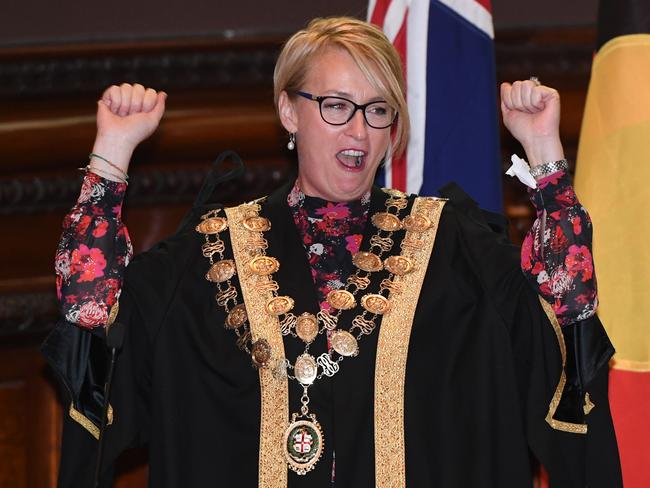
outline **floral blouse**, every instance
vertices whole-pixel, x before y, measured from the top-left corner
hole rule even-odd
[[[121,220],[121,211],[126,185],[107,180],[87,172],[77,203],[64,219],[62,236],[57,251],[55,264],[57,291],[62,312],[66,320],[85,328],[106,326],[112,308],[118,300],[125,268],[131,259],[133,252],[127,229]],[[561,324],[566,325],[593,316],[597,305],[596,283],[591,252],[592,228],[588,214],[578,201],[567,173],[558,172],[538,182],[538,189],[528,191],[537,213],[537,219],[525,238],[521,252],[521,266],[526,277],[553,307]],[[367,218],[369,203],[369,192],[359,201],[335,203],[304,195],[295,184],[287,199],[297,227],[303,241],[322,308],[329,308],[325,298],[329,291],[342,287],[345,279],[352,271],[352,255],[358,252]]]

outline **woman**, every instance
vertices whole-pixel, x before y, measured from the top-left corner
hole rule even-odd
[[[138,86],[109,87],[98,104],[98,136],[79,201],[67,218],[56,262],[65,317],[44,348],[66,380],[73,400],[65,428],[60,484],[67,487],[90,483],[96,444],[99,405],[102,398],[103,328],[115,319],[126,326],[126,338],[115,375],[111,400],[113,421],[106,431],[106,467],[129,445],[149,444],[150,486],[331,486],[362,486],[519,487],[532,485],[529,450],[546,466],[554,486],[619,486],[618,456],[606,399],[607,360],[613,351],[595,315],[595,284],[589,251],[591,223],[575,198],[565,171],[551,164],[564,158],[558,133],[560,110],[558,92],[529,80],[501,86],[504,122],[525,148],[530,164],[541,172],[538,188],[531,193],[540,215],[522,253],[522,274],[517,250],[491,228],[470,200],[423,199],[372,187],[375,173],[385,156],[402,151],[408,136],[408,117],[399,57],[381,32],[367,23],[347,18],[317,19],[286,42],[274,75],[276,108],[299,160],[298,177],[267,198],[229,209],[204,204],[193,224],[128,264],[131,246],[119,216],[130,157],[135,146],[154,131],[164,111],[165,94]],[[559,319],[538,298],[539,293],[554,307]],[[110,467],[102,470],[104,483],[110,483]]]

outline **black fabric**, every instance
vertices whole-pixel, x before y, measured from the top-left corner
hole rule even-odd
[[[610,40],[619,36],[646,33],[650,33],[650,2],[647,0],[600,0],[598,13],[597,44],[597,51]]]
[[[599,360],[589,390],[596,407],[586,419],[590,427],[588,436],[552,430],[544,420],[560,374],[560,353],[554,331],[519,268],[519,251],[503,237],[448,203],[445,208],[418,304],[410,341],[405,392],[406,470],[408,487],[520,487],[532,486],[529,451],[533,452],[549,472],[552,487],[616,487],[621,485],[617,450],[606,398],[607,367]],[[111,402],[115,411],[115,423],[107,429],[105,477],[110,478],[110,466],[117,455],[129,446],[149,444],[151,487],[257,486],[260,400],[258,376],[248,356],[236,347],[234,332],[223,329],[224,313],[214,302],[215,286],[204,279],[210,263],[201,254],[202,237],[187,224],[181,232],[132,261],[127,270],[118,319],[128,326],[124,347],[117,365]],[[310,390],[310,409],[316,413],[325,433],[325,452],[315,471],[301,477],[289,472],[289,488],[331,487],[332,452],[336,451],[336,487],[374,487],[374,371],[378,332],[361,339],[359,357],[344,360],[336,377],[319,380]],[[319,310],[306,255],[286,201],[289,184],[271,196],[261,210],[272,222],[268,253],[282,262],[276,277],[282,293],[295,297],[297,314]],[[94,452],[92,438],[75,424],[66,421],[59,486],[88,486]],[[375,188],[371,199],[370,214],[383,209],[386,194]],[[298,340],[285,338],[286,355],[293,360],[303,350]],[[290,381],[290,411],[297,411],[300,389]],[[320,335],[310,350],[316,356],[325,350],[325,339]],[[349,323],[354,311],[342,316],[342,324]],[[365,247],[372,231],[369,225],[364,240]]]

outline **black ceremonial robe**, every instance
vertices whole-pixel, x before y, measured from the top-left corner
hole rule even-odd
[[[569,421],[588,424],[587,435],[554,430],[544,419],[561,373],[561,359],[557,336],[519,267],[519,251],[485,223],[479,211],[466,201],[445,206],[417,307],[409,345],[405,385],[406,486],[448,488],[472,487],[517,488],[532,486],[531,453],[545,465],[553,487],[615,487],[621,485],[617,451],[607,398],[607,361],[613,351],[597,318],[564,330],[568,351],[568,381],[558,415]],[[128,446],[148,445],[151,486],[163,488],[220,486],[257,487],[260,410],[260,381],[249,356],[237,348],[234,333],[223,328],[225,313],[215,302],[215,286],[204,278],[209,261],[200,253],[204,238],[194,230],[196,220],[169,239],[133,260],[127,271],[118,320],[127,326],[125,343],[117,364],[111,399],[115,419],[107,431],[103,486],[110,486],[112,461]],[[337,487],[374,487],[374,373],[378,333],[360,339],[360,356],[345,360],[336,376],[319,380],[310,388],[310,410],[317,413],[325,435],[325,453],[313,471],[302,477],[289,472],[289,487],[330,487],[334,452]],[[282,293],[296,299],[295,314],[319,311],[305,251],[286,202],[289,184],[270,196],[260,212],[272,221],[268,252],[282,263],[275,277]],[[74,404],[81,410],[102,395],[86,383],[100,384],[102,345],[90,333],[62,323],[43,346],[46,354],[67,382]],[[97,441],[77,423],[67,417],[65,424],[60,477],[60,487],[91,487]],[[292,362],[303,350],[298,339],[285,337],[285,352]],[[295,382],[289,381],[290,413],[298,410],[301,390]],[[386,194],[374,188],[369,212],[383,211]],[[585,390],[596,407],[587,415],[581,411]],[[322,334],[310,350],[315,357],[326,349]],[[361,249],[366,249],[373,230],[369,223]],[[343,325],[354,316],[352,311],[341,316]]]

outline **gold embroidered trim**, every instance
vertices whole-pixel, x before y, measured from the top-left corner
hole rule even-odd
[[[287,465],[284,458],[282,440],[289,421],[288,402],[288,383],[286,377],[282,379],[275,378],[272,373],[272,368],[259,368],[261,399],[259,457],[258,461],[259,467],[258,487],[263,488],[285,488],[288,482]],[[234,208],[225,209],[229,224],[229,231],[241,289],[248,316],[253,343],[264,338],[271,347],[273,358],[284,358],[284,345],[277,316],[271,316],[265,312],[265,306],[273,296],[271,290],[258,286],[260,282],[269,280],[268,276],[255,275],[247,265],[251,257],[247,252],[246,241],[250,236],[250,232],[243,226],[250,204],[245,204]]]
[[[583,409],[585,415],[588,415],[593,409],[596,405],[593,403],[588,392],[585,395]]]
[[[99,440],[100,429],[89,419],[80,412],[74,408],[74,406],[71,402],[69,412],[70,417],[88,431],[95,439]],[[111,425],[113,422],[113,410],[111,405],[109,404],[107,415],[107,425]]]
[[[378,341],[375,372],[375,468],[376,487],[406,487],[404,424],[404,391],[407,356],[411,330],[419,295],[435,240],[439,220],[445,201],[431,198],[417,197],[410,215],[425,214],[430,220],[432,225],[423,233],[407,231],[402,244],[403,254],[414,262],[414,270],[407,275],[395,276],[394,282],[400,284],[401,292],[391,291],[390,298],[393,306],[390,312],[383,317],[380,328]],[[423,245],[412,245],[413,241]]]
[[[566,374],[565,370],[567,353],[565,343],[560,325],[550,304],[541,297],[538,297],[542,307],[552,325],[556,335],[561,353],[562,367],[560,378],[553,396],[549,405],[549,409],[545,420],[553,429],[571,433],[582,434],[586,434],[588,429],[586,424],[572,423],[553,419],[559,405],[566,383]]]

